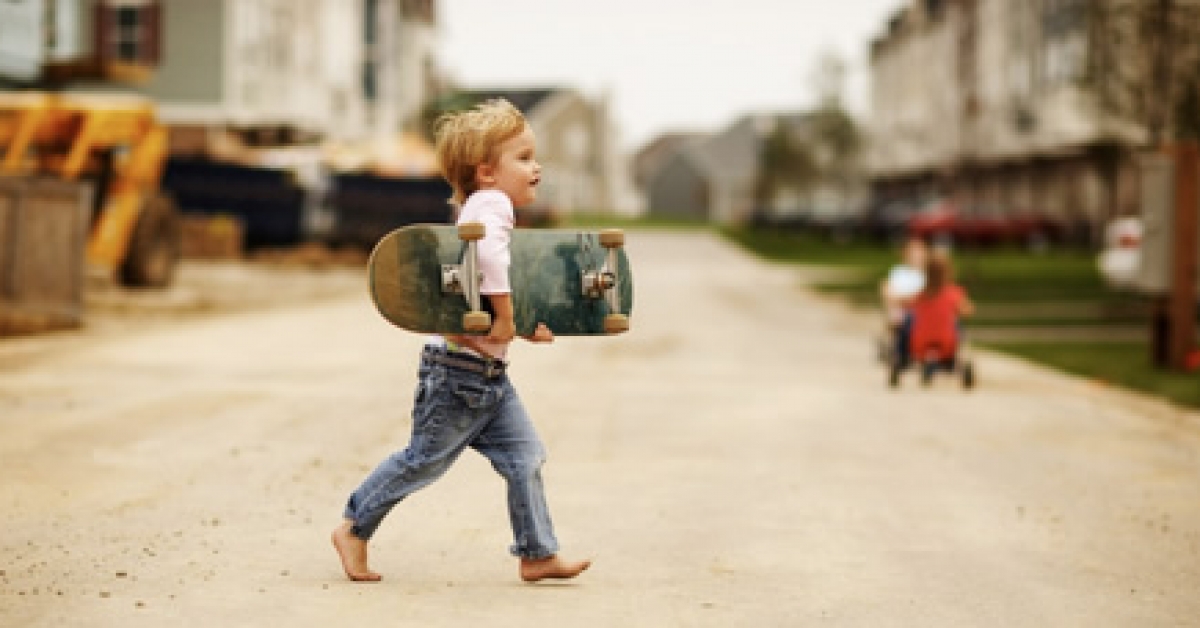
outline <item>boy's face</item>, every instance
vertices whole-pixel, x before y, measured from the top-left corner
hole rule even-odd
[[[494,164],[480,164],[477,174],[480,189],[496,189],[506,194],[515,207],[527,206],[536,199],[536,187],[540,181],[541,165],[535,160],[535,139],[532,131],[527,125],[521,133],[503,142],[498,148],[498,156]]]
[[[903,259],[907,265],[917,268],[924,268],[928,256],[927,247],[921,240],[909,240],[904,248]]]

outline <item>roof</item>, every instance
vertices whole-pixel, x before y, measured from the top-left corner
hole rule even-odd
[[[793,136],[803,136],[808,132],[812,114],[804,112],[752,113],[740,117],[723,130],[708,136],[701,141],[688,144],[683,154],[704,171],[710,179],[733,187],[751,185],[757,176],[763,139],[779,124],[785,125]]]
[[[465,90],[461,92],[477,102],[497,98],[503,98],[511,103],[524,114],[527,115],[540,104],[556,92],[562,91],[566,88],[543,87],[543,88],[514,89],[498,88]]]
[[[684,132],[680,131],[661,134],[641,148],[633,158],[633,166],[635,181],[638,185],[645,185],[664,166],[677,154],[707,137],[708,133],[696,132]]]

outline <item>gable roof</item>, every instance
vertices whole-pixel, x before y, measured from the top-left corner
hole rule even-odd
[[[646,185],[655,175],[663,167],[682,151],[708,137],[708,133],[684,131],[662,133],[638,150],[633,159],[633,167],[635,183],[640,186]]]
[[[689,145],[684,152],[713,182],[719,181],[726,185],[740,186],[752,185],[758,173],[760,156],[764,139],[776,125],[784,125],[794,137],[806,135],[810,126],[811,114],[798,112],[746,114],[740,117],[722,131],[710,135],[702,141]]]
[[[539,88],[518,89],[500,88],[472,89],[461,92],[477,102],[497,98],[506,99],[524,114],[528,116],[530,112],[556,92],[562,91],[564,88],[543,87]]]

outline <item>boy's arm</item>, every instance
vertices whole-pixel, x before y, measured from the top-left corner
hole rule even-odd
[[[974,304],[967,295],[965,291],[960,291],[958,307],[959,315],[966,317],[973,315],[975,308]]]
[[[511,294],[492,294],[486,295],[493,309],[493,323],[488,335],[489,342],[505,343],[510,341],[514,338],[516,330],[511,298]]]
[[[974,314],[975,307],[972,301],[968,298],[964,296],[962,301],[960,304],[960,314],[963,316],[970,316]]]

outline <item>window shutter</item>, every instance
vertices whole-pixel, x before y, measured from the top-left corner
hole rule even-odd
[[[162,25],[163,7],[161,2],[156,0],[147,4],[141,11],[140,20],[142,27],[143,38],[140,60],[145,66],[157,66],[161,63],[162,43]]]
[[[107,63],[112,54],[114,44],[113,39],[114,16],[111,10],[104,1],[98,1],[93,6],[93,57],[96,64],[102,66]]]

